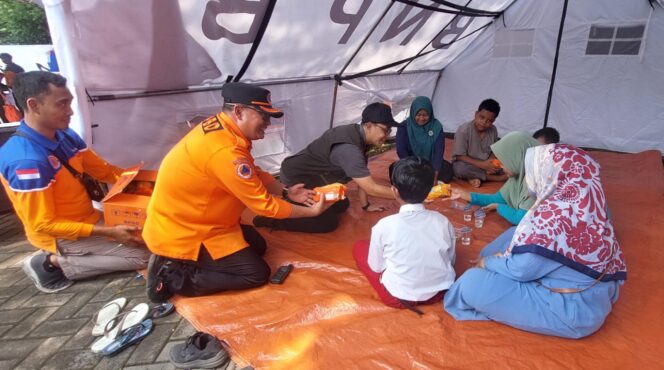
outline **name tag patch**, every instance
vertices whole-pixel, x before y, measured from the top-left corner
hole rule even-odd
[[[219,130],[223,130],[223,127],[221,123],[216,116],[212,116],[201,122],[201,127],[203,131],[207,134],[207,133]]]

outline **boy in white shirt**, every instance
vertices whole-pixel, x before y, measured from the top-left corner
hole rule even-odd
[[[382,218],[373,228],[370,242],[365,240],[357,242],[353,249],[353,255],[359,269],[367,278],[385,305],[396,308],[407,308],[421,314],[414,306],[424,304],[429,304],[441,301],[443,291],[448,289],[455,280],[455,271],[453,267],[455,259],[455,245],[454,228],[447,218],[438,212],[425,209],[423,202],[432,187],[434,172],[432,165],[424,159],[417,157],[409,157],[399,160],[390,166],[391,189],[401,206],[399,213]]]

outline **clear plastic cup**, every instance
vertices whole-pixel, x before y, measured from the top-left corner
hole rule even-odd
[[[464,221],[469,222],[472,220],[472,216],[473,212],[472,207],[469,203],[464,209]]]
[[[466,226],[461,229],[461,239],[462,245],[467,246],[471,245],[472,237],[472,231],[471,227]]]
[[[464,209],[464,204],[461,202],[457,200],[451,200],[449,204],[449,208],[454,210],[459,209],[461,210]]]
[[[459,241],[461,237],[462,233],[463,226],[454,226],[454,231],[455,235],[454,236],[456,241]]]
[[[474,213],[475,221],[475,227],[478,228],[482,228],[483,226],[484,220],[486,216],[486,214],[481,208]]]

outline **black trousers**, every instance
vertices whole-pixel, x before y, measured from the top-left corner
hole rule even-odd
[[[250,246],[239,251],[216,260],[212,259],[206,249],[202,247],[197,261],[178,260],[170,259],[170,263],[165,276],[168,288],[172,293],[187,296],[201,296],[229,290],[242,290],[261,286],[267,283],[271,272],[269,266],[262,258],[266,250],[266,243],[263,237],[251,226],[241,225],[244,237]]]
[[[337,202],[318,216],[314,217],[281,219],[268,219],[269,226],[276,230],[292,231],[310,233],[325,233],[334,231],[338,227],[339,221],[339,215],[345,212],[348,208],[350,203],[347,197],[346,199]]]

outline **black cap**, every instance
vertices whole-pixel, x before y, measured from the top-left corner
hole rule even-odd
[[[224,99],[224,103],[233,104],[240,104],[254,107],[258,110],[266,113],[273,117],[278,118],[283,117],[283,111],[273,107],[271,102],[270,91],[261,87],[249,84],[238,82],[229,82],[222,86],[222,96]]]
[[[365,107],[362,113],[362,123],[370,122],[379,124],[383,124],[389,127],[398,127],[401,125],[395,121],[392,115],[391,108],[387,105],[383,103],[375,102]]]

